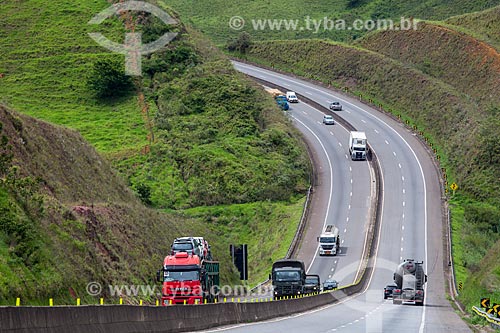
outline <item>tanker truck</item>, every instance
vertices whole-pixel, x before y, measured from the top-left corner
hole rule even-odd
[[[418,262],[412,259],[405,259],[397,268],[394,274],[393,278],[397,288],[393,290],[393,304],[399,304],[408,303],[422,306],[424,302],[424,285],[427,281],[427,276],[424,271],[423,266],[423,262]]]

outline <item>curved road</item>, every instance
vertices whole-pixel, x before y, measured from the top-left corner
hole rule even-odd
[[[372,148],[377,154],[383,176],[382,219],[377,258],[369,287],[363,293],[347,299],[342,302],[309,312],[265,322],[228,327],[219,329],[246,332],[331,332],[342,331],[357,332],[361,331],[372,332],[402,331],[413,332],[440,332],[446,330],[457,332],[470,332],[466,324],[456,315],[445,297],[443,263],[441,196],[439,179],[431,158],[421,143],[405,128],[391,118],[353,99],[305,81],[245,64],[234,62],[235,68],[249,75],[285,87],[326,106],[333,100],[339,100],[345,109],[338,113],[358,130],[365,131]],[[340,207],[339,211],[328,212],[324,217],[325,221],[334,221],[345,228],[351,228],[346,234],[344,246],[348,253],[359,251],[364,239],[363,225],[357,225],[350,222],[366,220],[366,199],[370,195],[363,186],[354,187],[355,182],[366,183],[370,178],[366,163],[360,162],[346,164],[341,162],[347,140],[345,132],[334,130],[329,140],[325,138],[325,127],[321,123],[322,116],[319,112],[305,106],[292,105],[292,114],[298,127],[307,137],[306,125],[317,136],[333,143],[326,150],[335,156],[329,159],[335,168],[331,179],[339,189],[331,207]],[[391,301],[382,299],[382,288],[392,281],[392,274],[398,263],[406,257],[424,261],[427,278],[425,307],[393,305]],[[334,267],[334,278],[349,282],[358,266],[354,256],[349,255],[349,261],[335,267],[329,259],[314,260],[309,273],[319,271],[323,277]],[[348,211],[342,211],[348,199],[352,208]],[[301,252],[307,253],[308,244],[304,244]],[[353,187],[361,192],[350,194]],[[349,177],[345,176],[350,174],[354,182],[351,186]],[[338,256],[338,263],[342,263],[342,256]],[[337,170],[342,177],[336,179]],[[316,145],[317,151],[324,148]]]
[[[364,244],[363,237],[366,224],[369,219],[371,196],[371,181],[372,177],[367,161],[351,161],[348,155],[348,131],[340,125],[325,125],[321,123],[324,114],[304,103],[292,104],[289,113],[295,124],[302,132],[308,142],[316,163],[316,171],[317,183],[314,189],[315,194],[311,204],[309,222],[300,249],[298,257],[306,263],[309,274],[319,274],[322,282],[329,278],[336,278],[342,286],[353,283],[356,279],[357,267],[341,277],[335,273],[341,270],[346,270],[349,264],[360,260]],[[341,242],[340,253],[336,256],[319,256],[317,238],[327,224],[333,224],[339,228]]]

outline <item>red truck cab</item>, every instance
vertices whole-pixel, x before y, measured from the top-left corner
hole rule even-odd
[[[200,258],[196,255],[189,254],[186,252],[179,252],[174,255],[165,256],[163,268],[158,273],[158,279],[162,284],[162,305],[185,304],[202,304],[203,300],[203,291],[201,283],[202,278],[202,274],[200,262]]]

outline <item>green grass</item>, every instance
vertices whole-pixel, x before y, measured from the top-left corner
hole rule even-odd
[[[467,96],[478,105],[474,113],[481,113],[478,117],[484,117],[494,105],[500,105],[500,97],[497,93],[500,89],[500,82],[496,79],[500,73],[500,60],[496,51],[489,45],[468,35],[435,23],[420,22],[417,31],[389,31],[371,34],[360,40],[355,44],[362,47],[387,56],[419,70],[434,78],[436,78]],[[410,44],[413,47],[405,47]]]
[[[219,0],[204,4],[201,12],[200,3],[193,0],[172,0],[167,3],[174,8],[181,14],[181,18],[208,35],[219,45],[224,45],[229,39],[234,38],[242,31],[246,31],[256,40],[281,39],[316,38],[323,38],[340,41],[348,41],[361,37],[367,31],[343,30],[325,30],[321,28],[318,33],[307,29],[304,21],[307,17],[323,22],[324,17],[334,20],[343,19],[350,25],[353,20],[358,19],[364,20],[381,18],[399,20],[401,16],[428,19],[441,20],[451,16],[489,8],[499,4],[499,0],[485,0],[477,1],[455,0],[444,2],[436,0],[417,1],[375,0],[353,0],[341,2],[323,1],[317,1],[313,3],[302,0],[286,0],[269,1],[259,0],[251,1],[237,0],[229,2]],[[268,29],[262,30],[253,30],[251,20],[270,19],[299,20],[299,24],[305,29],[293,31],[282,28],[280,31]],[[232,16],[241,16],[245,21],[245,27],[240,31],[232,30],[229,26],[229,21]]]
[[[474,13],[451,17],[445,21],[448,24],[454,25],[455,27],[464,29],[465,32],[470,33],[483,40],[497,49],[500,50],[500,20],[497,19],[500,15],[500,5],[495,7],[481,12]]]
[[[0,11],[0,46],[2,50],[0,54],[0,71],[4,76],[0,81],[0,91],[1,101],[26,114],[77,130],[101,152],[114,152],[129,149],[138,149],[147,143],[145,126],[134,94],[118,100],[100,101],[95,99],[93,93],[86,87],[86,76],[95,61],[104,57],[123,59],[120,55],[113,54],[96,44],[86,33],[100,31],[110,38],[118,42],[123,38],[123,30],[118,19],[108,19],[105,26],[94,26],[86,24],[94,14],[98,13],[109,5],[106,1],[87,1],[69,4],[58,1],[44,1],[31,0],[22,2],[3,2]]]

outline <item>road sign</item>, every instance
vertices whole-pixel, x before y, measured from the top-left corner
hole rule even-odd
[[[450,186],[450,188],[454,191],[456,191],[458,189],[458,185],[456,183],[452,183]]]
[[[463,285],[462,281],[461,283],[460,281],[458,287],[459,291],[462,291]]]
[[[489,308],[490,304],[490,299],[488,298],[482,298],[480,303],[482,308]]]
[[[500,304],[493,303],[492,308],[495,314],[496,313],[498,316],[500,309]]]

